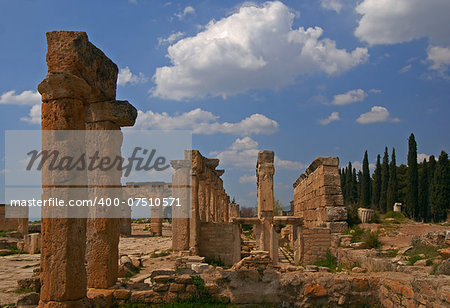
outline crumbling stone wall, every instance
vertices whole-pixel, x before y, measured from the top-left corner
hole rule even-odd
[[[301,263],[305,265],[311,264],[317,260],[324,258],[330,249],[331,243],[331,234],[329,228],[302,228],[299,236],[300,236]]]
[[[208,222],[201,222],[200,231],[199,251],[201,256],[223,262],[227,266],[232,266],[236,261],[234,257],[235,252],[234,249],[234,241],[240,241],[240,237],[235,238],[236,236],[233,232],[233,223],[221,222],[216,223]],[[239,250],[239,256],[240,254],[240,248]]]
[[[227,195],[223,186],[223,181],[220,177],[224,172],[224,170],[216,169],[219,163],[218,159],[205,158],[197,149],[191,151],[185,151],[184,160],[179,160],[171,161],[171,165],[175,169],[172,179],[172,186],[174,195],[180,194],[184,195],[183,191],[178,192],[176,188],[184,185],[188,182],[185,178],[190,177],[190,183],[191,189],[189,192],[190,196],[184,196],[184,198],[190,198],[191,202],[190,213],[180,213],[181,209],[177,210],[173,212],[172,227],[173,232],[172,239],[172,249],[176,252],[189,250],[193,254],[199,254],[200,239],[202,230],[200,226],[201,222],[221,223],[229,221],[229,196]]]
[[[304,226],[309,228],[320,227],[326,227],[330,229],[332,233],[339,233],[345,231],[347,227],[347,223],[345,221],[347,217],[347,212],[344,206],[343,198],[340,185],[339,166],[339,161],[337,157],[318,157],[313,162],[299,178],[293,183],[294,191],[294,216],[302,217],[304,220]]]
[[[123,196],[126,201],[129,198],[164,198],[171,197],[172,195],[171,183],[159,182],[128,182],[123,188]],[[153,235],[160,236],[162,235],[162,224],[163,218],[167,218],[164,215],[164,211],[166,211],[166,208],[162,206],[156,206],[150,207],[151,227],[151,231]]]
[[[25,236],[28,232],[28,218],[6,218],[5,215],[6,205],[4,204],[0,204],[0,230],[8,230],[12,229],[17,230]],[[28,211],[28,209],[26,206],[25,210]]]

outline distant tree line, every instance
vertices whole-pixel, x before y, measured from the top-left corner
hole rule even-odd
[[[362,168],[358,173],[350,161],[345,168],[340,169],[341,186],[345,205],[358,205],[365,208],[371,208],[383,213],[393,210],[394,203],[398,202],[403,204],[403,213],[408,217],[417,221],[432,222],[438,222],[447,220],[447,212],[450,207],[450,166],[447,152],[442,151],[437,161],[433,155],[417,164],[417,144],[412,133],[408,142],[408,150],[407,165],[402,164],[397,167],[396,162],[395,148],[393,148],[389,159],[388,149],[386,146],[382,160],[378,154],[374,172],[370,176],[368,153],[364,153]]]

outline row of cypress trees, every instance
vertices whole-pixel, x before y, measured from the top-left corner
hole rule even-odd
[[[390,159],[387,146],[382,157],[378,154],[375,169],[371,177],[369,166],[369,162],[367,150],[364,154],[362,168],[358,173],[350,161],[346,167],[340,170],[342,191],[346,205],[358,205],[363,207],[376,209],[381,213],[392,211],[394,203],[399,202],[404,205],[404,214],[418,221],[430,221],[437,222],[446,220],[447,212],[450,208],[450,167],[447,153],[442,151],[437,162],[433,155],[417,164],[417,144],[412,133],[408,141],[408,150],[407,165],[396,166],[396,159],[395,148],[392,149]]]

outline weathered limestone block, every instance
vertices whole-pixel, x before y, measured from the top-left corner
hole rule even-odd
[[[180,198],[181,207],[174,207],[172,210],[172,250],[176,252],[189,250],[190,238],[190,229],[189,208],[190,198],[188,190],[184,187],[190,182],[191,170],[190,171],[191,162],[184,160],[174,160],[169,162],[175,170],[172,176],[173,194],[175,198]]]
[[[85,247],[86,231],[86,220],[71,218],[42,218],[41,229],[42,234],[41,245],[41,268],[40,273],[42,285],[40,299],[40,307],[72,307],[76,304],[81,307],[86,297]],[[82,80],[70,74],[50,72],[38,88],[43,97],[43,102],[41,112],[41,124],[42,130],[85,130],[85,100],[90,89]],[[70,192],[63,189],[55,190],[51,188],[43,187],[43,198],[57,197],[70,199]],[[51,182],[52,174],[47,170],[42,171],[43,183],[47,181]],[[43,139],[43,150],[51,140]]]
[[[136,108],[131,105],[128,101],[121,101],[111,100],[113,101],[108,101],[93,103],[89,105],[86,120],[86,122],[90,122],[109,121],[120,127],[133,126],[135,122],[137,116],[137,112]]]
[[[325,225],[329,228],[331,233],[342,233],[346,231],[348,227],[348,226],[347,222],[343,221],[335,221],[333,222],[326,222]]]
[[[66,72],[84,79],[90,86],[92,90],[89,101],[92,102],[114,100],[116,93],[116,85],[118,72],[118,68],[103,52],[88,41],[88,37],[85,32],[65,31],[54,31],[47,33],[47,40],[48,48],[47,57],[48,71],[51,72],[61,71]]]
[[[329,222],[336,221],[345,221],[347,218],[347,212],[346,208],[342,207],[328,206],[329,207],[325,207],[325,214],[324,221],[331,221]]]
[[[41,240],[41,234],[39,233],[32,233],[34,234],[29,234],[24,237],[24,251],[30,254],[36,254],[40,252]]]
[[[262,212],[273,212],[274,202],[273,186],[274,164],[274,151],[260,151],[258,154],[258,159],[256,168],[257,184],[258,213],[259,218]]]

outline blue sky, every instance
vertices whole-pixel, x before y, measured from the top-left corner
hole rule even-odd
[[[286,206],[292,198],[292,183],[317,156],[339,156],[342,165],[362,160],[363,153],[367,148],[371,164],[386,146],[397,149],[397,163],[406,163],[407,139],[411,132],[415,133],[420,158],[450,150],[449,125],[450,103],[450,2],[446,0],[361,0],[357,1],[323,0],[271,2],[213,1],[21,1],[0,1],[0,62],[4,71],[0,76],[0,201],[4,198],[4,130],[39,129],[39,96],[36,92],[37,85],[46,75],[45,53],[46,49],[45,32],[55,30],[73,30],[86,31],[91,42],[104,51],[120,68],[117,98],[127,100],[140,110],[136,129],[193,129],[193,146],[206,156],[222,158],[220,168],[226,169],[223,179],[227,192],[245,207],[256,204],[255,166],[257,150],[274,150],[276,155],[275,196]]]

